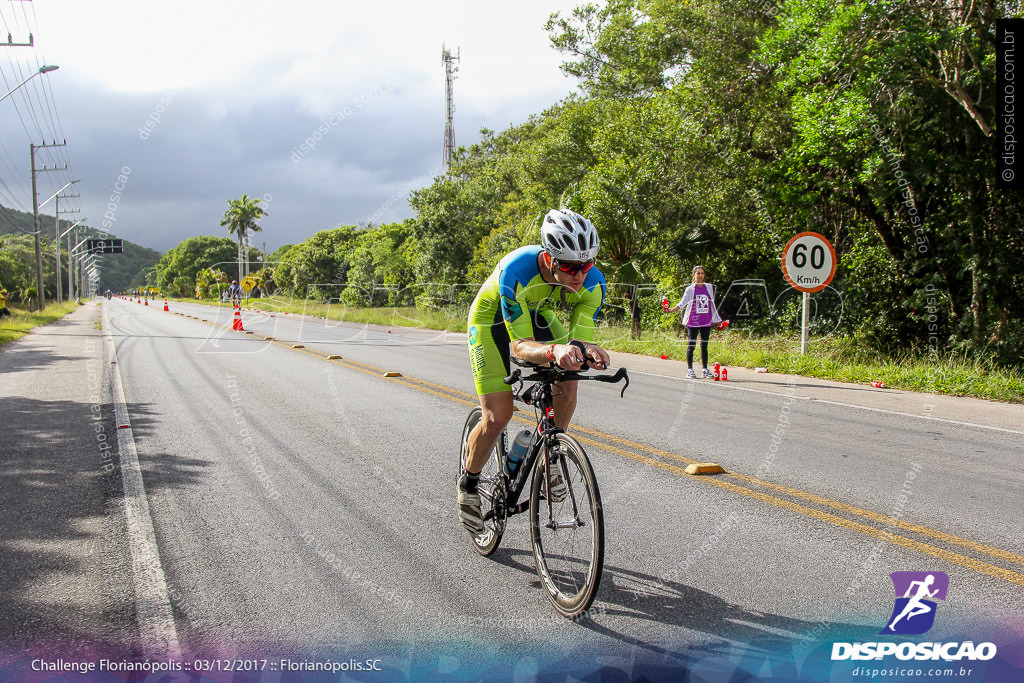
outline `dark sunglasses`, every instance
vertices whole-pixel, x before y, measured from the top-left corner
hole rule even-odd
[[[571,275],[575,275],[579,273],[587,273],[596,263],[592,260],[581,263],[577,262],[569,263],[564,263],[556,260],[554,263],[555,267],[560,271]]]

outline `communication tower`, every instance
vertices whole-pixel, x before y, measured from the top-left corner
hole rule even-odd
[[[453,85],[458,67],[455,63],[460,59],[458,47],[454,54],[442,44],[442,62],[445,68],[446,86],[446,115],[443,146],[442,171],[446,171],[449,165],[455,150],[455,138],[453,118],[454,114]]]

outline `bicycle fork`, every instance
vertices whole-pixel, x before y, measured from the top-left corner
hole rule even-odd
[[[585,525],[580,516],[572,484],[569,478],[566,463],[567,458],[556,453],[555,448],[557,441],[555,435],[564,431],[545,419],[544,431],[540,436],[539,448],[543,449],[544,465],[540,475],[544,477],[544,487],[547,511],[547,522],[545,526],[550,529],[569,528],[579,528]],[[559,467],[561,471],[563,484],[566,488],[572,514],[572,519],[565,521],[558,521],[554,520],[553,502],[551,498],[551,473],[552,467]]]

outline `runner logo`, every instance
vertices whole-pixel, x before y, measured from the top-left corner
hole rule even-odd
[[[887,625],[880,633],[886,634],[916,635],[925,633],[934,625],[937,603],[932,599],[945,600],[949,583],[948,575],[940,571],[921,572],[911,571],[898,571],[890,574],[894,586],[896,598],[894,608]]]
[[[885,628],[880,633],[886,635],[917,635],[925,633],[933,626],[936,613],[936,600],[945,600],[949,583],[948,575],[939,571],[920,572],[912,571],[898,571],[890,574],[896,595],[894,608]],[[901,661],[989,661],[997,655],[997,646],[991,642],[956,641],[946,642],[833,642],[831,661],[856,660],[883,660],[891,656]],[[855,669],[853,676],[861,675]]]

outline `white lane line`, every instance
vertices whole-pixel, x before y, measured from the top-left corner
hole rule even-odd
[[[136,608],[141,644],[146,657],[152,660],[180,659],[181,651],[165,578],[160,557],[130,421],[107,308],[103,307],[103,327],[107,344],[112,396],[114,407],[124,494],[123,499],[132,565]]]
[[[728,390],[744,391],[805,401],[822,403],[874,412],[920,419],[961,426],[984,429],[1019,435],[1024,435],[1024,431],[950,419],[910,413],[888,409],[877,408],[808,396],[793,396],[779,392],[732,385],[728,385]],[[669,376],[651,372],[637,371],[630,374],[639,374],[679,381],[697,381],[674,376]]]

